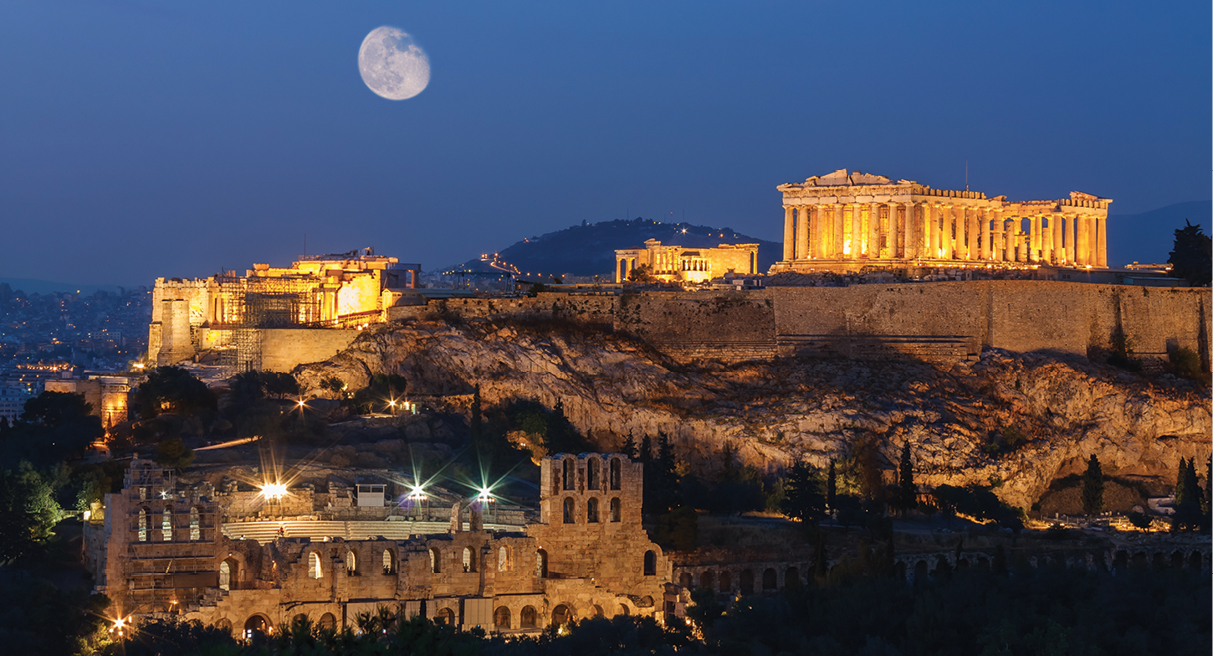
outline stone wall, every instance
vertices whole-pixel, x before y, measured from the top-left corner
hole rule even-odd
[[[359,334],[359,330],[327,329],[265,329],[260,331],[262,336],[262,368],[267,371],[289,372],[299,365],[327,360],[346,348]]]

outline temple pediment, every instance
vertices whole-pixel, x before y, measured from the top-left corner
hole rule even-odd
[[[824,176],[814,176],[806,179],[805,186],[844,186],[867,185],[885,185],[890,183],[890,178],[859,172],[849,172],[844,168],[835,171]]]

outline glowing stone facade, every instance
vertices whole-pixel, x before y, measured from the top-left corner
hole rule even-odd
[[[674,245],[663,245],[659,240],[651,239],[646,241],[643,248],[620,249],[615,251],[615,282],[627,281],[632,271],[644,266],[653,279],[665,282],[702,283],[730,272],[737,274],[752,274],[757,272],[758,244],[721,244],[714,248],[697,248]]]
[[[771,268],[772,273],[787,271],[856,270],[868,266],[942,266],[953,265],[1015,267],[1039,265],[1084,268],[1107,268],[1107,216],[1110,199],[1073,191],[1068,199],[1032,201],[1008,201],[1005,196],[988,197],[982,192],[934,189],[910,180],[892,181],[885,177],[840,169],[828,175],[809,177],[805,182],[779,185],[784,207],[783,258]]]

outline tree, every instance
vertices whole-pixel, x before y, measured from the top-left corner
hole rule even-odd
[[[1200,225],[1193,225],[1185,218],[1186,227],[1175,230],[1173,248],[1167,261],[1173,265],[1170,276],[1185,279],[1190,286],[1197,287],[1209,286],[1213,275],[1213,245],[1210,237],[1204,234]]]
[[[788,471],[785,477],[785,497],[782,504],[783,514],[815,527],[826,515],[826,505],[825,498],[821,491],[821,482],[819,473],[808,463],[802,461],[794,464]]]
[[[621,448],[621,453],[625,454],[633,461],[637,459],[638,455],[637,446],[631,431],[630,430],[625,441]]]
[[[628,273],[627,280],[636,283],[651,283],[656,281],[652,274],[649,265],[642,265],[633,269]]]
[[[162,366],[151,372],[146,380],[139,387],[135,397],[140,406],[140,416],[145,419],[150,419],[162,413],[194,414],[199,412],[216,409],[216,400],[214,395],[205,384],[184,368],[175,366]]]
[[[1099,461],[1096,455],[1091,454],[1087,468],[1083,475],[1082,501],[1084,513],[1088,515],[1097,515],[1103,511],[1104,503],[1104,479]]]
[[[9,563],[31,552],[52,535],[54,527],[61,517],[62,511],[55,499],[52,487],[29,463],[22,461],[16,471],[0,470],[0,563]]]
[[[899,465],[899,479],[897,505],[904,513],[917,507],[917,488],[913,479],[913,470],[909,443],[907,442],[903,447]]]
[[[88,416],[92,409],[91,404],[87,403],[83,394],[48,391],[44,391],[37,396],[29,399],[24,404],[21,420],[29,423],[52,428],[57,428],[73,422],[81,420]]]
[[[182,469],[189,466],[193,462],[195,455],[193,450],[187,448],[180,437],[174,437],[161,441],[157,446],[157,455],[153,458],[155,462],[167,468],[176,469]]]
[[[1204,523],[1201,500],[1204,495],[1197,478],[1194,465],[1194,458],[1186,461],[1181,458],[1174,509],[1173,530],[1196,529],[1201,528]]]

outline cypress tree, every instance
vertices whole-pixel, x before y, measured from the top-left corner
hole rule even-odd
[[[621,452],[628,456],[631,460],[635,461],[638,457],[637,446],[631,431],[629,431],[626,440],[621,448]]]
[[[639,460],[647,464],[652,460],[652,440],[647,434],[641,439],[640,447]]]
[[[899,493],[898,505],[904,513],[917,507],[917,488],[913,479],[913,472],[909,442],[903,446],[899,467]]]
[[[1181,458],[1178,468],[1176,482],[1174,489],[1174,507],[1178,507],[1183,501],[1185,497],[1185,492],[1184,488],[1186,480],[1186,472],[1187,466],[1185,458]]]
[[[1103,511],[1104,480],[1100,464],[1096,456],[1092,453],[1086,470],[1083,475],[1083,481],[1082,500],[1084,513],[1088,515],[1096,515]]]
[[[836,473],[836,464],[832,458],[828,471],[826,492],[827,502],[827,506],[832,512],[834,511],[837,488]]]
[[[1202,494],[1194,467],[1194,457],[1181,465],[1179,481],[1182,485],[1176,485],[1182,489],[1182,496],[1177,495],[1176,499],[1173,526],[1174,530],[1199,528],[1202,523],[1201,500]]]

